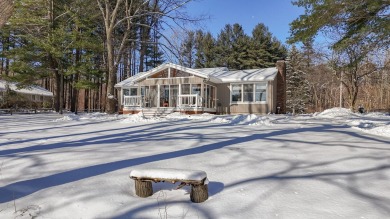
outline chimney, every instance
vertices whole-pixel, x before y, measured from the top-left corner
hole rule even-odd
[[[278,69],[278,73],[276,78],[277,82],[277,88],[276,101],[276,105],[277,109],[274,111],[281,114],[285,114],[286,112],[286,63],[284,60],[280,60],[276,62],[276,68]]]

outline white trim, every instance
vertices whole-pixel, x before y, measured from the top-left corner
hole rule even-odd
[[[258,81],[256,82],[252,82],[234,83],[230,83],[229,88],[230,92],[230,96],[229,99],[230,105],[236,105],[246,104],[244,105],[253,104],[267,104],[268,102],[268,82],[266,81]],[[266,86],[265,91],[266,89],[266,101],[256,101],[256,90],[255,85],[261,83],[265,83]],[[253,85],[253,101],[244,101],[244,91],[243,85],[245,84],[249,84]],[[241,101],[232,101],[232,85],[241,85]]]
[[[162,107],[160,105],[160,84],[157,84],[157,102],[156,106],[158,107]]]
[[[219,79],[219,78],[202,73],[202,71],[199,71],[195,69],[189,68],[174,64],[170,63],[166,63],[161,65],[146,72],[141,72],[133,76],[128,78],[125,80],[118,83],[114,86],[115,88],[120,87],[131,86],[135,84],[139,81],[143,79],[147,79],[150,76],[158,72],[167,68],[172,68],[194,75],[190,77],[192,77],[196,76],[202,78],[207,79],[212,82],[216,83],[220,83],[223,81]],[[161,78],[164,79],[168,79],[166,78]],[[169,73],[168,71],[168,75],[169,77]],[[183,78],[187,78],[189,77],[185,77]]]

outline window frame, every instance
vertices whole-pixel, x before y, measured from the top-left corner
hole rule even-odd
[[[265,104],[267,103],[268,95],[268,84],[267,80],[262,82],[242,83],[231,83],[230,86],[230,104]],[[257,101],[256,98],[256,93],[260,93],[255,91],[258,84],[266,85],[265,86],[265,100],[261,100]],[[244,92],[244,85],[249,86],[247,85],[251,85],[252,89],[252,101],[244,101],[244,93],[248,93],[249,92]],[[233,86],[238,86],[236,85],[240,85],[240,91],[241,96],[237,99],[240,99],[237,101],[233,101]]]

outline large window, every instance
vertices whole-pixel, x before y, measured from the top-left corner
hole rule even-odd
[[[191,94],[196,94],[201,95],[201,84],[192,84],[191,86],[192,92],[191,90]]]
[[[242,85],[240,84],[233,84],[232,86],[231,93],[232,97],[230,98],[232,98],[232,102],[238,102],[242,100]]]
[[[135,88],[130,88],[130,96],[137,96],[137,90],[139,89]]]
[[[138,88],[131,88],[129,89],[123,89],[123,95],[126,96],[137,96],[137,92]]]
[[[266,87],[267,87],[266,83],[258,83],[256,84],[255,85],[256,88],[255,93],[255,101],[257,102],[262,101],[266,101]]]
[[[182,84],[181,87],[181,94],[184,95],[190,94],[190,90],[191,92],[190,88],[190,84]]]
[[[247,84],[232,84],[231,87],[231,102],[237,103],[241,103],[262,102],[266,102],[267,90],[267,84],[268,83],[264,82],[263,83]]]
[[[253,100],[253,84],[244,84],[243,87],[244,92],[243,93],[243,101],[246,102],[252,102]]]

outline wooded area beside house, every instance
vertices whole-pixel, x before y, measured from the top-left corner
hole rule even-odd
[[[184,66],[194,68],[227,67],[231,69],[243,69],[273,67],[278,59],[287,59],[289,64],[287,75],[289,82],[290,99],[288,100],[291,112],[306,112],[321,111],[330,107],[341,106],[356,109],[357,105],[362,105],[369,110],[390,108],[390,62],[388,21],[389,3],[385,1],[356,1],[349,0],[343,5],[322,4],[315,1],[294,1],[297,6],[310,8],[305,15],[292,22],[290,43],[302,42],[301,48],[291,47],[288,52],[287,47],[272,34],[264,24],[260,23],[254,28],[251,35],[247,35],[240,24],[229,24],[216,36],[202,30],[185,30],[185,24],[201,21],[205,18],[194,18],[187,15],[185,7],[190,0],[163,1],[159,0],[113,1],[91,0],[52,1],[34,0],[20,0],[15,2],[13,15],[5,26],[0,29],[0,78],[19,82],[21,86],[35,83],[53,91],[55,96],[53,106],[56,111],[98,110],[114,113],[116,104],[114,84],[138,73],[149,70],[167,61],[174,62]],[[316,45],[313,39],[316,34],[321,31],[333,38],[329,48],[324,49]],[[329,20],[318,19],[319,13],[329,13]],[[313,20],[313,26],[307,27],[307,19]],[[165,34],[167,29],[172,30],[172,37]]]

